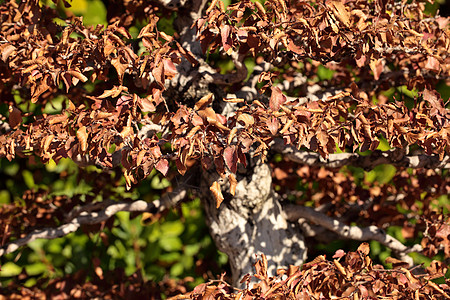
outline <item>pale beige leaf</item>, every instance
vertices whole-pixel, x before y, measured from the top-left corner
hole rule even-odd
[[[253,116],[244,113],[244,114],[239,115],[239,118],[238,116],[237,121],[240,121],[244,123],[246,127],[253,125],[255,122]]]

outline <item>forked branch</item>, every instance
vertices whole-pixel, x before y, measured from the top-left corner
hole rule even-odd
[[[300,206],[298,205],[288,204],[283,207],[289,221],[295,222],[302,218],[321,226],[337,234],[342,238],[363,241],[375,240],[392,250],[397,257],[411,265],[413,265],[413,259],[407,255],[409,253],[422,251],[422,247],[418,244],[412,247],[408,247],[404,245],[399,241],[385,232],[381,229],[375,226],[363,227],[347,225],[336,219],[330,217],[309,207]]]
[[[53,239],[62,237],[76,231],[81,225],[88,225],[97,224],[105,221],[117,213],[122,211],[131,212],[149,212],[156,214],[174,206],[185,198],[187,190],[180,188],[171,193],[167,193],[160,199],[152,202],[148,202],[141,200],[137,200],[133,202],[128,202],[108,203],[100,212],[93,212],[90,204],[86,205],[85,209],[82,207],[77,209],[76,213],[72,214],[74,217],[66,223],[56,228],[46,228],[33,231],[26,236],[9,243],[0,248],[0,257],[6,254],[13,252],[19,248],[37,239]]]

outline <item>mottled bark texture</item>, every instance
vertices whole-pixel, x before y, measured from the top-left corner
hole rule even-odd
[[[306,257],[305,245],[301,231],[294,223],[287,222],[285,214],[272,187],[271,171],[268,165],[259,161],[238,174],[238,182],[234,198],[227,193],[229,185],[226,179],[219,178],[212,172],[203,172],[201,187],[203,204],[205,208],[207,221],[212,236],[219,250],[228,255],[232,271],[232,278],[234,286],[240,286],[239,282],[245,274],[253,272],[253,265],[256,260],[256,255],[264,253],[267,258],[269,266],[269,274],[275,275],[278,268],[288,266],[292,264],[298,265],[302,264]],[[208,188],[215,179],[221,182],[225,199],[217,209],[216,202]]]

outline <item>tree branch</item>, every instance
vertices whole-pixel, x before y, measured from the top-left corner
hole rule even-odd
[[[324,159],[320,154],[312,152],[301,151],[290,145],[285,145],[281,139],[276,139],[271,146],[272,150],[284,155],[290,160],[294,162],[311,166],[323,166],[333,168],[338,168],[349,165],[366,169],[372,169],[376,166],[383,164],[390,164],[397,167],[436,169],[450,169],[450,156],[444,156],[443,160],[439,160],[438,155],[426,155],[422,154],[416,155],[406,155],[405,151],[401,149],[393,149],[386,151],[375,150],[372,154],[365,156],[355,153],[348,153],[330,154],[328,159]]]
[[[397,257],[411,265],[413,264],[413,259],[406,254],[413,252],[418,252],[422,251],[422,247],[419,244],[412,247],[408,247],[404,245],[399,241],[385,232],[381,229],[375,226],[364,227],[352,226],[347,225],[336,219],[330,217],[309,207],[289,204],[283,206],[285,212],[289,221],[295,222],[302,218],[321,226],[337,234],[341,237],[354,240],[363,241],[373,240],[379,242],[392,250]]]
[[[231,55],[232,60],[236,68],[236,72],[228,74],[222,74],[218,73],[214,70],[209,72],[205,70],[203,76],[211,83],[222,85],[229,85],[240,82],[244,81],[246,79],[248,72],[247,68],[244,63],[245,55],[239,54],[237,52],[233,52]],[[208,65],[202,67],[212,70],[212,68]]]
[[[137,200],[133,202],[120,202],[106,205],[100,212],[91,212],[94,206],[90,204],[80,208],[77,208],[75,213],[69,215],[74,217],[66,223],[56,228],[46,228],[33,231],[23,238],[21,238],[7,244],[0,248],[0,257],[6,254],[13,252],[19,248],[37,239],[53,239],[62,237],[76,231],[81,225],[88,225],[97,224],[105,221],[120,211],[135,212],[150,212],[154,214],[174,206],[186,197],[187,191],[181,188],[177,188],[174,192],[164,194],[161,198],[150,203],[142,200]]]

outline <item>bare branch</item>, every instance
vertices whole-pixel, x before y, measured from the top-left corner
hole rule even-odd
[[[228,74],[222,74],[215,72],[211,74],[208,79],[205,72],[205,78],[213,83],[220,85],[229,85],[240,82],[244,81],[246,78],[248,73],[247,68],[244,63],[245,55],[239,54],[237,52],[233,52],[231,55],[232,60],[236,68],[236,72]]]
[[[186,197],[187,191],[184,189],[180,188],[171,193],[164,194],[162,198],[149,203],[142,200],[137,200],[133,202],[121,202],[109,204],[100,211],[95,213],[91,210],[95,209],[95,205],[89,204],[85,207],[77,208],[75,213],[69,215],[73,218],[66,223],[56,228],[46,228],[33,231],[23,238],[18,239],[0,248],[0,257],[6,254],[13,252],[19,248],[37,239],[53,239],[62,237],[76,231],[81,225],[88,225],[97,224],[105,221],[120,211],[135,212],[146,212],[157,213],[174,206]]]
[[[347,225],[336,219],[330,217],[312,208],[296,205],[288,204],[283,206],[285,212],[289,221],[295,222],[302,218],[321,226],[337,234],[343,238],[361,241],[365,241],[372,240],[377,241],[389,248],[392,249],[398,258],[412,265],[414,260],[406,254],[413,252],[420,252],[423,248],[418,244],[413,247],[408,247],[404,245],[399,241],[385,232],[381,229],[375,226],[364,227],[352,226]]]
[[[349,165],[366,169],[372,169],[376,166],[383,164],[390,164],[397,167],[436,169],[450,169],[450,156],[445,156],[441,161],[437,155],[406,155],[405,151],[401,149],[393,149],[386,151],[375,150],[372,154],[365,156],[355,153],[348,153],[330,154],[328,159],[324,159],[320,154],[312,152],[301,151],[290,145],[285,145],[281,139],[276,139],[271,146],[271,150],[285,155],[288,159],[297,163],[313,166],[324,166],[332,168],[338,168]]]
[[[0,132],[1,134],[6,133],[10,131],[11,131],[11,129],[10,125],[6,122],[0,120]]]
[[[262,62],[256,65],[253,70],[248,81],[246,83],[240,90],[236,92],[236,97],[245,99],[247,101],[251,101],[258,98],[263,96],[262,94],[258,93],[257,85],[259,77],[261,73],[269,71],[271,67],[271,64],[267,62],[263,61]]]

